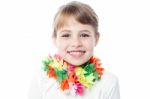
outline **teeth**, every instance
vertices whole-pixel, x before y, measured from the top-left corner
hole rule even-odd
[[[69,52],[72,53],[78,53],[76,54],[80,53],[84,53],[82,52]]]
[[[73,50],[71,51],[67,51],[72,57],[77,58],[82,57],[80,56],[84,55],[85,51],[79,50]]]
[[[85,51],[68,51],[68,53],[85,53]]]

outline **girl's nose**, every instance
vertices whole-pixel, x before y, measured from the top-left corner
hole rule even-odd
[[[72,37],[72,42],[71,43],[72,47],[81,47],[82,45],[81,41],[79,37],[74,37],[73,39]]]

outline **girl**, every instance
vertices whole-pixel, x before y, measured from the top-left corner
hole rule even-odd
[[[102,68],[100,60],[93,55],[94,48],[97,44],[99,39],[98,24],[98,18],[96,14],[90,6],[86,4],[79,2],[74,1],[62,6],[61,6],[55,17],[53,26],[54,26],[53,34],[52,38],[54,43],[58,50],[58,54],[53,56],[49,56],[43,60],[44,68],[37,77],[32,84],[29,96],[29,99],[120,99],[119,92],[119,87],[117,77],[112,74],[108,72]]]

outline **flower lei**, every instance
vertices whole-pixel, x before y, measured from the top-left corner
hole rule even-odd
[[[49,78],[50,77],[56,79],[60,86],[60,88],[61,90],[73,95],[83,95],[85,88],[91,88],[94,84],[94,82],[100,79],[103,73],[104,68],[101,68],[101,64],[99,59],[95,57],[91,57],[89,61],[86,63],[80,66],[75,66],[68,63],[61,58],[59,54],[58,56],[57,54],[53,56],[55,57],[48,56],[44,61],[43,59],[44,68],[44,72],[45,70]]]

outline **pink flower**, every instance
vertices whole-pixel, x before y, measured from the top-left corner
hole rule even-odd
[[[74,72],[75,66],[73,65],[68,65],[68,69],[67,69],[69,73],[70,73]]]
[[[83,95],[84,89],[84,87],[81,83],[77,82],[76,84],[75,82],[76,90],[76,94],[81,95]]]
[[[59,54],[55,54],[54,56],[57,61],[60,61],[61,60],[61,56]]]

